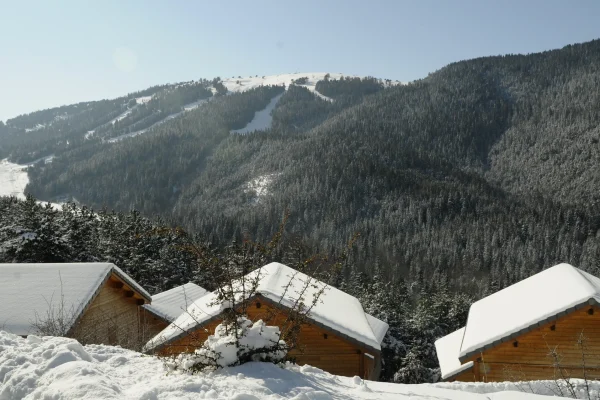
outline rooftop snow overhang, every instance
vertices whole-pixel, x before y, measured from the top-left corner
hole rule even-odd
[[[482,352],[514,339],[522,335],[530,332],[549,323],[565,316],[577,310],[590,306],[600,306],[600,303],[594,298],[592,297],[587,300],[577,304],[555,314],[535,322],[525,328],[509,333],[501,338],[481,346],[471,351],[465,352],[461,350],[459,356],[459,360],[462,364],[468,361],[473,361],[474,357]],[[468,320],[466,325],[468,328]]]

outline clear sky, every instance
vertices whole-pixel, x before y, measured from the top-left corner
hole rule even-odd
[[[543,51],[600,37],[600,0],[413,0],[339,0],[254,0],[250,1],[148,0],[48,1],[0,0],[0,120],[40,109],[82,101],[116,97],[157,84],[220,76],[261,75],[295,72],[339,72],[408,81],[421,78],[451,62],[480,56]]]

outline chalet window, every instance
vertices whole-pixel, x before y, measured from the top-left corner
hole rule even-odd
[[[551,331],[555,331],[556,330],[556,326],[555,325],[551,325],[550,328]]]
[[[256,308],[261,308],[261,306],[262,306],[260,302],[257,301],[256,304]]]
[[[514,341],[513,344],[514,347],[518,347],[518,341]]]
[[[326,333],[323,334],[324,339],[328,339],[328,334]]]
[[[592,308],[591,307],[588,311],[589,316],[590,315],[593,315],[594,313],[594,309]]]

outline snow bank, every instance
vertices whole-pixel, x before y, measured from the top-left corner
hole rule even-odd
[[[484,395],[459,391],[459,385],[451,385],[447,388],[430,385],[403,385],[363,381],[359,377],[351,378],[335,376],[313,367],[288,365],[284,369],[269,363],[249,363],[242,366],[193,375],[177,372],[168,373],[162,361],[157,358],[116,347],[97,345],[82,346],[73,339],[31,336],[26,339],[0,331],[0,400],[80,400],[117,399],[121,400],[214,399],[245,400],[269,399],[311,400],[348,399],[365,400],[370,399],[393,400],[414,399],[443,400],[502,400],[506,399],[543,400],[539,396],[510,392],[502,392]],[[478,390],[487,393],[505,390],[500,386],[489,384],[462,384],[472,391]]]

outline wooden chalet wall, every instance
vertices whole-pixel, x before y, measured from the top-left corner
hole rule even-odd
[[[142,316],[141,320],[142,324],[142,334],[146,342],[154,337],[167,327],[170,323],[159,317],[158,317],[151,312],[146,309],[142,307],[141,310]]]
[[[455,376],[449,379],[445,379],[444,381],[449,382],[459,381],[460,382],[475,382],[476,380],[475,374],[475,370],[472,366],[471,368],[461,372]]]
[[[146,300],[113,273],[100,289],[98,293],[68,336],[76,339],[84,344],[98,344],[119,345],[125,348],[140,350],[144,344],[142,333],[141,314],[141,306]]]
[[[531,331],[487,350],[471,358],[475,363],[474,374],[477,381],[489,382],[533,380],[562,379],[560,377],[577,378],[584,378],[584,370],[587,379],[600,380],[600,308],[593,306],[586,306],[554,321],[546,323]],[[577,344],[583,334],[584,339],[583,347]],[[552,353],[556,353],[556,357],[552,357]]]
[[[353,376],[357,375],[366,379],[377,379],[379,373],[380,353],[366,348],[351,340],[343,338],[329,330],[311,323],[302,325],[298,341],[299,347],[288,354],[300,365],[308,364],[317,367],[333,374],[345,376]],[[159,354],[164,356],[178,354],[185,352],[192,352],[198,347],[202,345],[209,335],[214,333],[216,327],[222,320],[212,320],[192,333],[186,335],[161,349]],[[257,296],[248,309],[248,318],[253,321],[261,319],[270,325],[283,326],[287,315],[283,309],[273,306],[271,302],[261,296]]]

